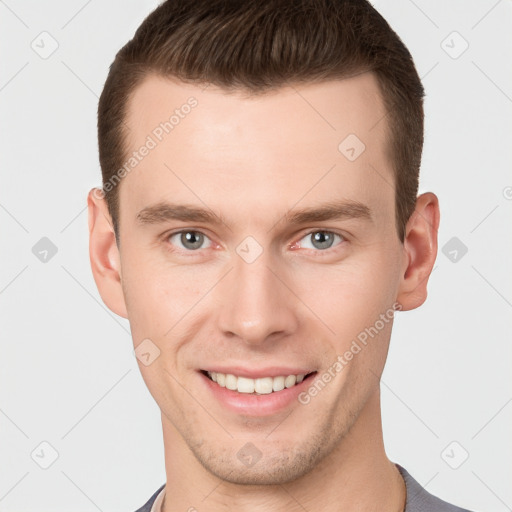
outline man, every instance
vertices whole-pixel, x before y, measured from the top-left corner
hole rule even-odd
[[[462,511],[425,492],[405,469],[386,458],[382,435],[379,384],[389,346],[394,312],[417,308],[426,300],[428,279],[436,259],[439,204],[433,192],[416,196],[423,139],[423,89],[409,52],[382,17],[364,0],[268,0],[253,2],[199,0],[168,0],[147,17],[130,42],[117,53],[99,102],[98,125],[103,188],[89,191],[90,256],[94,277],[103,300],[113,312],[129,319],[141,374],[162,412],[166,481],[139,511],[342,511]]]

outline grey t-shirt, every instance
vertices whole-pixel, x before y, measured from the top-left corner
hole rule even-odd
[[[404,480],[406,487],[406,504],[404,512],[471,512],[466,509],[461,508],[450,504],[434,496],[427,491],[400,465],[396,464]],[[145,505],[135,512],[151,512],[151,509],[158,495],[165,485],[164,483],[151,497]]]

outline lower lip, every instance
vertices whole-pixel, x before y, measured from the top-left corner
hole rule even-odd
[[[290,388],[285,388],[281,391],[257,395],[245,393],[241,393],[220,386],[201,372],[198,373],[214,396],[224,407],[238,414],[253,416],[268,416],[279,412],[288,407],[293,403],[298,403],[298,395],[308,387],[309,387],[314,379],[315,374],[311,374],[299,384],[296,384]]]

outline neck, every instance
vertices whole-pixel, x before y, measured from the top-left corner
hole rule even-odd
[[[282,485],[241,485],[221,480],[204,468],[198,461],[170,422],[162,415],[167,483],[162,512],[174,512],[186,510],[200,510],[206,507],[212,512],[226,512],[234,509],[240,512],[276,511],[302,512],[306,510],[321,510],[327,512],[360,512],[378,510],[385,512],[404,512],[406,495],[404,482],[397,468],[386,456],[383,442],[380,409],[380,396],[378,388],[347,434],[331,453],[319,462],[310,472],[299,478]]]

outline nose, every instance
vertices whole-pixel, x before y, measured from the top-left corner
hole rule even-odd
[[[292,291],[294,283],[290,283],[290,274],[283,266],[279,266],[270,256],[266,250],[261,255],[254,261],[249,263],[234,253],[233,262],[234,267],[215,289],[217,303],[222,304],[218,318],[218,327],[224,336],[234,338],[253,346],[263,346],[270,342],[275,342],[277,338],[286,337],[292,334],[297,330],[299,323],[298,310],[300,302]]]

